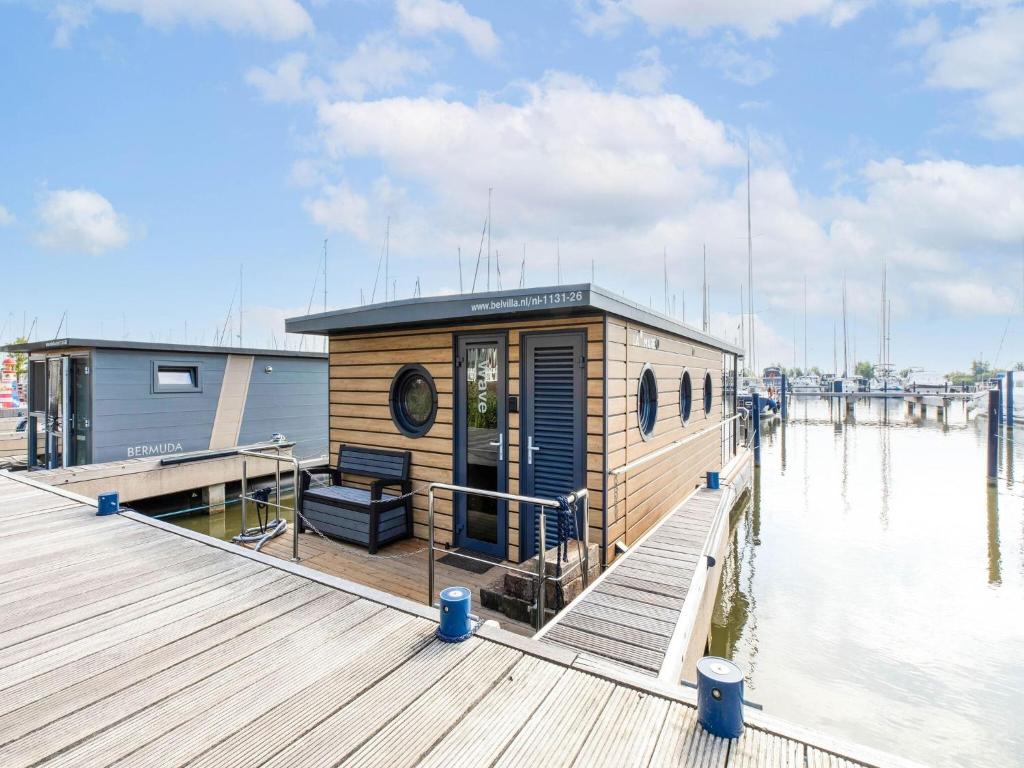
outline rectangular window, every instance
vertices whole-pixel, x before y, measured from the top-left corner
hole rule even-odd
[[[199,363],[187,363],[163,361],[153,361],[153,393],[184,393],[201,391],[200,368]]]

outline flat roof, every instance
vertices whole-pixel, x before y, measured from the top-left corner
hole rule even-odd
[[[123,349],[127,350],[216,354],[234,354],[288,357],[319,358],[326,359],[327,353],[221,346],[190,345],[185,344],[75,338],[62,338],[8,345],[0,348],[10,352],[27,353],[41,351],[77,348],[100,349]]]
[[[542,316],[560,317],[601,312],[617,316],[742,356],[743,350],[728,341],[704,332],[673,318],[620,296],[596,285],[585,283],[499,291],[414,298],[349,308],[286,319],[286,332],[322,335],[351,331],[383,330],[404,327]]]

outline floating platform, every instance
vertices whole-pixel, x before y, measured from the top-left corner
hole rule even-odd
[[[579,653],[526,639],[487,623],[467,642],[450,644],[435,640],[437,610],[129,512],[99,518],[91,500],[0,473],[0,552],[4,565],[4,623],[0,633],[0,761],[3,766],[279,766],[545,765],[568,766],[893,765],[903,761],[805,733],[751,710],[744,736],[735,741],[712,737],[697,725],[693,691],[591,665]]]

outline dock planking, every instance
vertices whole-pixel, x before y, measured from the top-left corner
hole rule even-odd
[[[645,675],[657,676],[666,658],[705,544],[711,534],[718,516],[728,514],[724,491],[701,488],[661,521],[636,545],[619,558],[587,591],[563,610],[543,632],[542,641],[588,654]]]
[[[76,523],[65,540],[47,526],[35,527],[44,546],[25,536],[19,555],[35,555],[37,566],[19,556],[19,597],[8,602],[27,608],[35,597],[46,610],[0,635],[0,766],[97,766],[399,766],[404,765],[697,766],[821,764],[856,765],[845,757],[763,729],[749,726],[739,741],[714,738],[698,727],[691,694],[588,668],[581,657],[487,625],[468,641],[449,645],[434,638],[436,611],[296,566],[127,513],[100,519],[89,505],[54,503],[55,520]],[[0,475],[0,530],[17,531],[21,505],[52,493]],[[599,620],[626,598],[611,592],[585,616]],[[652,619],[637,632],[664,633],[664,608],[653,603]],[[51,578],[58,597],[41,589]]]

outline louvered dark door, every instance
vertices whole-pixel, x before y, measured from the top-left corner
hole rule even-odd
[[[526,495],[552,499],[581,488],[585,482],[586,445],[585,440],[585,335],[581,332],[524,334],[522,352],[523,357],[522,388],[523,402],[520,441],[520,458],[521,492]],[[526,559],[537,553],[538,533],[535,522],[535,510],[527,509],[521,520],[522,550]],[[548,547],[553,546],[557,537],[557,524],[553,514],[546,519],[545,541]]]

